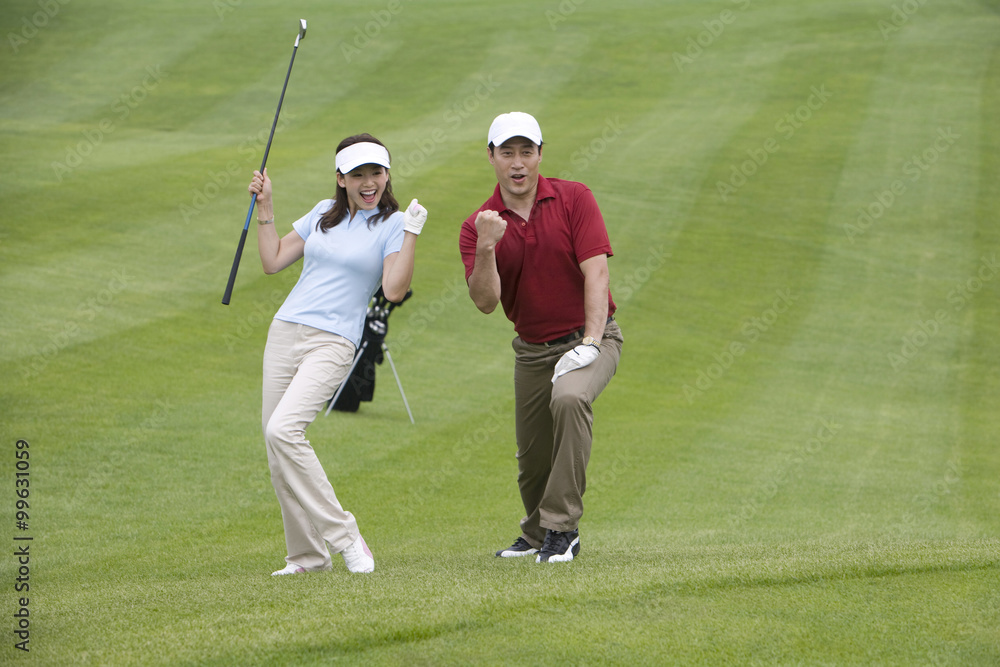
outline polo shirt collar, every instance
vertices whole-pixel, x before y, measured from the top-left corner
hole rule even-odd
[[[557,195],[553,187],[546,178],[539,174],[536,195],[536,203],[544,199],[553,198]],[[501,212],[509,210],[503,200],[500,185],[496,184],[493,196],[486,202],[486,209]]]
[[[376,215],[380,212],[381,208],[377,206],[375,209],[369,210],[362,209],[358,209],[353,220],[350,219],[350,211],[348,210],[345,214],[350,222],[357,220],[360,214],[362,220],[367,224],[368,220],[372,217]]]

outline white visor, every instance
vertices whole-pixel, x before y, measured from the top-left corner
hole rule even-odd
[[[389,169],[390,165],[389,153],[385,147],[371,142],[362,142],[348,146],[336,154],[336,169],[342,174],[347,174],[363,164],[377,164]]]

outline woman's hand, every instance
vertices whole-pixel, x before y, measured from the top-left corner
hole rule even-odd
[[[266,220],[273,219],[272,188],[272,184],[265,167],[263,174],[259,171],[254,171],[252,180],[248,187],[249,192],[257,195],[256,203],[258,210],[258,220]]]

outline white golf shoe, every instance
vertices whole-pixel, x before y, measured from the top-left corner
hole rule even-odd
[[[350,572],[355,573],[366,573],[373,572],[375,566],[373,556],[363,537],[359,535],[358,539],[340,553],[341,554]]]
[[[271,576],[279,576],[297,574],[306,573],[305,569],[293,563],[288,563],[286,567],[280,570],[273,572]]]

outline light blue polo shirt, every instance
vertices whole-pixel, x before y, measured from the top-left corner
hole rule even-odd
[[[381,283],[384,258],[401,250],[404,234],[403,213],[398,211],[369,230],[367,220],[379,212],[359,210],[351,221],[349,210],[339,224],[323,233],[316,226],[323,213],[332,207],[333,199],[320,201],[307,215],[293,223],[293,229],[305,240],[303,269],[298,281],[276,314],[274,319],[302,324],[337,334],[359,346],[369,302]]]

